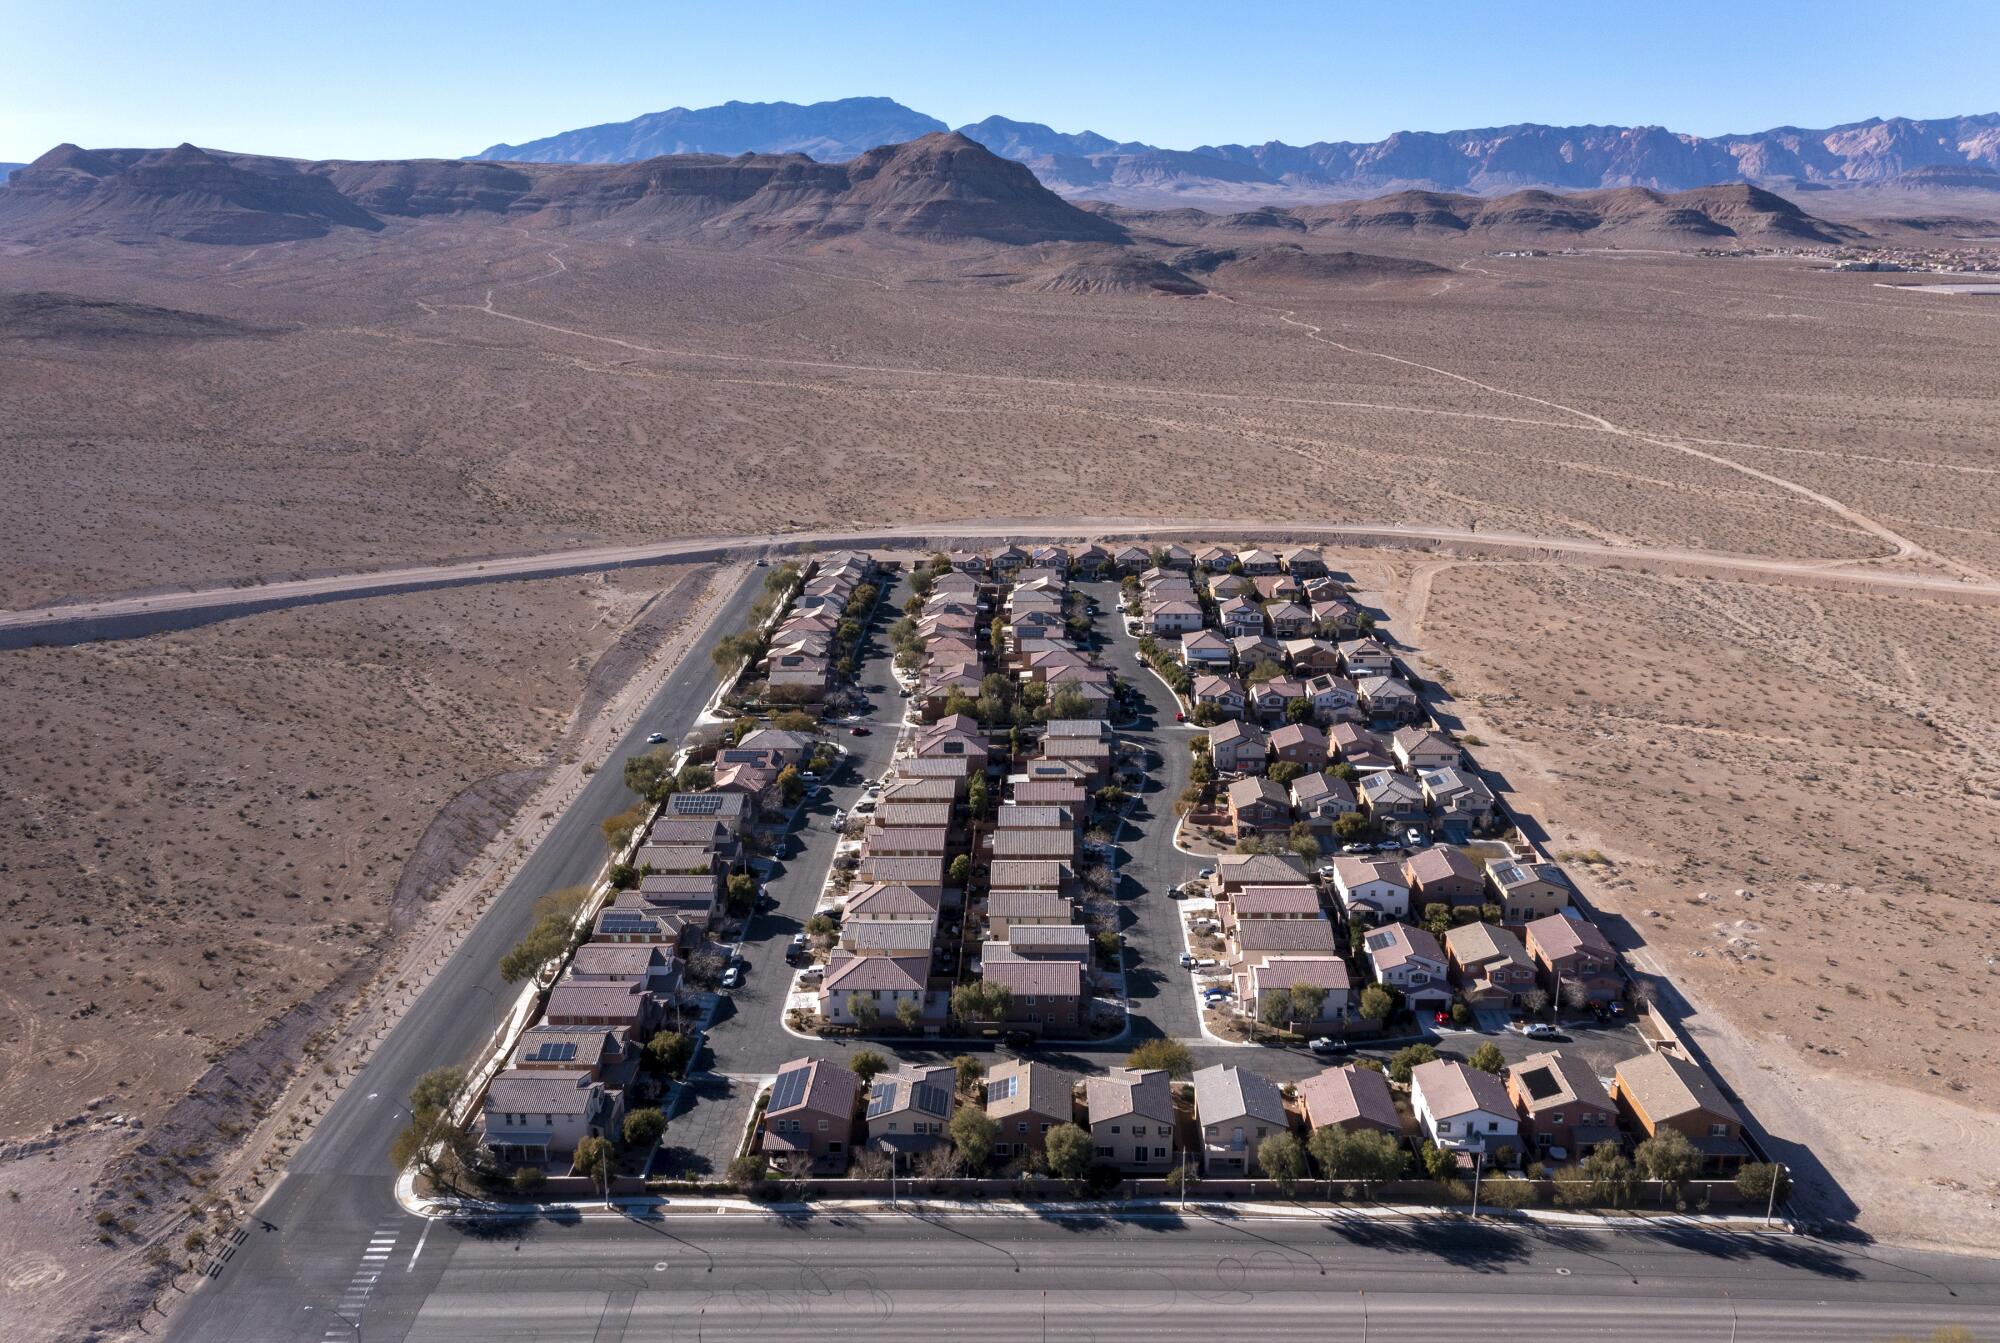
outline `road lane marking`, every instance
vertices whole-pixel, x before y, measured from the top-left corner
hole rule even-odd
[[[412,1271],[419,1256],[422,1252],[434,1222],[427,1220],[419,1239],[406,1266],[406,1273]]]

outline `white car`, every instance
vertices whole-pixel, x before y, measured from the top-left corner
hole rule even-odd
[[[720,981],[723,988],[728,989],[734,989],[742,985],[744,977],[743,968],[739,965],[732,965],[723,974]]]
[[[657,731],[648,735],[646,739],[649,744],[664,744],[668,739],[666,735]]]

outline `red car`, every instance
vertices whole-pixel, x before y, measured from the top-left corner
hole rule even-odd
[[[1175,717],[1177,722],[1186,722],[1186,716],[1184,712],[1177,711]]]
[[[850,735],[857,737],[863,737],[871,735],[871,729],[865,726],[857,725],[850,728]]]
[[[1448,1012],[1440,1011],[1434,1014],[1436,1024],[1442,1025],[1450,1022],[1450,1015]]]

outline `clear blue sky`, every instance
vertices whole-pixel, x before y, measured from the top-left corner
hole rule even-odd
[[[993,113],[1184,149],[1203,142],[1378,138],[1399,128],[1440,130],[1517,122],[1651,124],[1705,134],[1791,124],[1817,126],[1881,115],[1930,116],[2000,110],[2000,0],[1913,0],[1892,6],[1836,0],[1644,3],[1384,4],[982,3],[621,4],[343,0],[0,0],[0,159],[28,160],[65,139],[89,146],[199,145],[307,157],[450,156],[678,105],[885,94],[957,126]]]

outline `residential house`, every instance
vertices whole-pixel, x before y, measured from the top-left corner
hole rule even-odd
[[[1411,1105],[1421,1131],[1438,1147],[1459,1152],[1492,1154],[1502,1146],[1520,1149],[1520,1121],[1505,1084],[1497,1077],[1456,1061],[1440,1059],[1418,1065],[1412,1070]]]
[[[1353,791],[1345,781],[1332,774],[1316,771],[1300,775],[1290,785],[1291,801],[1302,820],[1316,833],[1322,836],[1331,834],[1338,818],[1354,811],[1357,807]]]
[[[1536,988],[1537,972],[1519,938],[1508,929],[1478,921],[1448,929],[1444,939],[1449,964],[1467,1005],[1475,1009],[1490,1008],[1517,1011],[1526,1006],[1526,996]]]
[[[1056,893],[1066,892],[1073,883],[1073,874],[1068,862],[1057,860],[1005,860],[992,863],[989,872],[989,886],[992,891],[1009,890]]]
[[[544,1012],[545,1023],[561,1026],[600,1026],[627,1029],[642,1035],[651,1029],[656,1013],[656,1001],[643,983],[577,979],[566,977],[551,987]]]
[[[1285,956],[1331,957],[1338,954],[1333,926],[1323,917],[1306,919],[1259,918],[1236,921],[1231,940],[1232,947],[1226,963],[1236,971],[1270,957]]]
[[[1252,587],[1260,603],[1278,603],[1296,600],[1301,594],[1302,590],[1298,582],[1285,574],[1254,578]]]
[[[1411,911],[1411,894],[1401,865],[1393,861],[1341,855],[1331,862],[1333,885],[1341,907],[1348,918],[1360,917],[1371,922],[1406,919]]]
[[[1329,571],[1327,564],[1321,552],[1313,548],[1301,547],[1288,550],[1283,557],[1287,572],[1299,580],[1325,577]]]
[[[1282,640],[1281,646],[1285,663],[1295,675],[1302,678],[1315,679],[1322,676],[1333,677],[1339,673],[1340,661],[1337,650],[1325,640],[1311,637],[1290,637]]]
[[[1405,860],[1403,867],[1412,905],[1419,908],[1434,902],[1451,906],[1482,906],[1485,900],[1486,888],[1481,869],[1461,850],[1447,845],[1420,849]]]
[[[1009,544],[994,552],[990,560],[990,567],[995,576],[1004,578],[1017,573],[1027,565],[1030,559],[1028,552],[1018,546]]]
[[[1231,898],[1248,887],[1309,885],[1312,879],[1305,863],[1293,854],[1232,854],[1220,854],[1216,860],[1215,890],[1220,898]]]
[[[1339,642],[1338,648],[1346,674],[1352,679],[1393,675],[1395,666],[1393,654],[1380,641],[1373,638],[1358,638]]]
[[[1048,1132],[1057,1125],[1074,1122],[1076,1076],[1043,1063],[1019,1058],[1008,1058],[991,1066],[984,1080],[985,1110],[997,1127],[993,1155],[1005,1159],[1043,1152]]]
[[[1261,636],[1265,630],[1264,611],[1254,603],[1242,597],[1232,597],[1219,602],[1217,610],[1218,619],[1223,632],[1231,638],[1246,636]]]
[[[1286,789],[1261,775],[1249,775],[1231,782],[1227,790],[1227,807],[1231,817],[1233,832],[1237,838],[1268,832],[1288,829],[1292,821],[1289,797]]]
[[[1192,571],[1195,563],[1195,553],[1187,546],[1172,542],[1161,549],[1159,562],[1163,567],[1184,572]]]
[[[648,989],[668,989],[678,978],[678,963],[671,949],[655,944],[604,942],[591,941],[584,944],[573,953],[566,977],[577,982],[597,982],[639,985]]]
[[[994,860],[1067,860],[1074,857],[1078,840],[1072,827],[1055,829],[998,829],[990,833],[990,854]]]
[[[1088,927],[1075,923],[1017,923],[1010,928],[1007,940],[989,940],[984,947],[984,959],[995,963],[1025,960],[1068,960],[1087,966],[1091,952],[1091,936]]]
[[[1296,1091],[1310,1131],[1333,1127],[1353,1131],[1373,1131],[1401,1138],[1401,1120],[1385,1075],[1374,1069],[1350,1065],[1330,1068],[1296,1083]]]
[[[905,884],[873,882],[849,887],[842,910],[845,920],[899,921],[928,925],[936,922],[941,904],[941,894],[933,890],[920,891]]]
[[[1457,744],[1437,732],[1414,726],[1406,726],[1397,730],[1391,737],[1391,752],[1399,768],[1411,774],[1459,766],[1462,752]]]
[[[1194,676],[1191,692],[1191,699],[1195,707],[1210,705],[1223,716],[1229,718],[1240,718],[1245,709],[1245,692],[1239,680],[1235,676],[1203,674]]]
[[[1298,1019],[1298,1027],[1328,1026],[1348,1020],[1354,1007],[1354,993],[1347,963],[1338,956],[1288,955],[1264,956],[1254,963],[1246,962],[1234,976],[1238,1001],[1245,1015],[1259,1020],[1265,992],[1287,992],[1301,984],[1319,989],[1326,995],[1316,1016]]]
[[[1075,910],[1070,899],[1053,891],[1016,890],[996,888],[989,891],[986,901],[986,914],[989,938],[1006,943],[1012,930],[1026,925],[1071,925]]]
[[[942,855],[899,857],[870,854],[862,858],[854,876],[855,884],[862,885],[876,883],[907,886],[920,893],[935,893],[942,899],[945,887],[946,862]]]
[[[1234,551],[1220,545],[1210,545],[1197,551],[1195,557],[1196,563],[1203,569],[1210,572],[1223,572],[1237,559]]]
[[[1378,982],[1401,991],[1406,1006],[1417,1015],[1449,1008],[1453,996],[1448,980],[1447,961],[1436,939],[1427,930],[1396,922],[1367,933],[1362,942]]]
[[[1264,616],[1272,633],[1281,640],[1288,641],[1296,640],[1307,636],[1313,628],[1313,619],[1311,609],[1297,601],[1273,602],[1264,610]]]
[[[1195,1071],[1192,1077],[1196,1118],[1202,1136],[1202,1174],[1217,1178],[1246,1178],[1261,1174],[1258,1147],[1267,1137],[1289,1132],[1289,1118],[1278,1086],[1261,1076],[1233,1066],[1215,1065]]]
[[[482,1142],[501,1162],[540,1166],[553,1160],[566,1161],[584,1138],[606,1136],[615,1121],[619,1100],[586,1069],[509,1068],[492,1077],[481,1103]]]
[[[1277,667],[1282,657],[1282,645],[1275,639],[1262,635],[1238,634],[1229,639],[1235,665],[1247,675],[1267,661]]]
[[[1376,734],[1352,723],[1342,722],[1333,725],[1328,731],[1329,747],[1338,759],[1364,774],[1392,769],[1393,761],[1383,740]]]
[[[1281,563],[1280,558],[1273,552],[1259,548],[1251,548],[1238,553],[1236,560],[1243,574],[1253,577],[1280,573]]]
[[[636,892],[627,891],[620,894],[613,903],[600,909],[594,922],[592,935],[593,943],[616,944],[643,944],[677,951],[684,936],[691,939],[700,935],[682,915],[652,907]]]
[[[1310,676],[1305,683],[1305,697],[1312,706],[1314,720],[1323,725],[1348,725],[1359,718],[1358,696],[1353,685],[1343,677],[1328,672]],[[1334,749],[1330,739],[1329,748]]]
[[[844,919],[840,931],[840,947],[857,956],[920,957],[929,955],[936,933],[936,925],[928,921],[851,918]]]
[[[981,976],[986,982],[1004,986],[1010,993],[1004,1025],[1046,1036],[1070,1036],[1078,1034],[1086,1018],[1088,997],[1084,981],[1084,966],[1078,959],[1052,957],[994,960],[990,958],[982,963]],[[1018,939],[1028,934],[1059,931],[1055,925],[1037,927],[1023,926],[1015,928],[1012,935]],[[1087,929],[1074,925],[1077,931],[1087,935]],[[997,945],[1013,945],[988,943],[988,953]]]
[[[955,1106],[956,1073],[952,1066],[905,1063],[893,1071],[876,1076],[870,1084],[864,1118],[866,1140],[870,1149],[899,1156],[915,1156],[943,1146],[949,1141],[947,1131]]]
[[[1191,600],[1174,599],[1159,602],[1145,611],[1146,627],[1153,635],[1177,635],[1199,630],[1203,624],[1201,607]]]
[[[855,1074],[832,1060],[800,1058],[784,1064],[775,1078],[764,1115],[759,1150],[776,1159],[802,1154],[818,1168],[845,1168],[861,1084]]]
[[[1127,545],[1117,549],[1113,556],[1114,569],[1120,575],[1138,575],[1151,566],[1151,552],[1143,546]]]
[[[1316,773],[1324,770],[1328,762],[1328,743],[1325,735],[1318,727],[1308,723],[1289,723],[1272,731],[1269,741],[1271,751],[1277,760],[1299,765],[1308,773]]]
[[[1211,597],[1218,602],[1233,597],[1248,598],[1254,596],[1255,591],[1253,582],[1250,578],[1239,575],[1225,575],[1214,576],[1208,584]]]
[[[1428,810],[1420,787],[1414,779],[1390,770],[1361,775],[1357,792],[1360,804],[1381,833],[1399,835],[1406,828],[1428,829]]]
[[[1207,734],[1212,762],[1218,772],[1239,774],[1264,773],[1268,755],[1267,741],[1262,730],[1255,725],[1235,720],[1229,720],[1210,728]]]
[[[1249,712],[1267,726],[1285,725],[1290,704],[1294,699],[1303,697],[1303,684],[1288,677],[1273,677],[1249,686],[1247,707]]]
[[[740,834],[750,809],[748,800],[740,795],[705,792],[679,792],[669,797],[662,808],[661,819],[699,819],[712,821],[723,826],[733,835]]]
[[[985,737],[976,720],[969,714],[949,714],[916,735],[909,754],[918,759],[941,758],[963,758],[977,764],[982,770],[988,761],[989,750]]]
[[[1090,1075],[1085,1082],[1085,1107],[1097,1161],[1129,1173],[1158,1175],[1174,1167],[1177,1157],[1174,1102],[1167,1072],[1159,1069],[1138,1070],[1114,1066],[1104,1076]]]
[[[1436,828],[1446,843],[1463,844],[1473,836],[1491,829],[1497,817],[1497,802],[1488,786],[1477,777],[1459,768],[1446,768],[1424,772],[1420,777],[1422,788]]]
[[[1261,919],[1302,919],[1319,920],[1325,917],[1316,889],[1309,885],[1246,886],[1218,904],[1224,926],[1232,929],[1237,922]]]
[[[1393,676],[1374,675],[1358,678],[1357,695],[1360,705],[1373,721],[1385,723],[1410,723],[1422,715],[1421,702],[1416,692],[1401,679]]]
[[[1362,632],[1364,627],[1362,607],[1345,596],[1337,595],[1311,596],[1311,604],[1316,632],[1322,636],[1341,641],[1356,639]]]
[[[1702,1155],[1702,1174],[1719,1178],[1731,1178],[1750,1154],[1744,1141],[1742,1117],[1714,1080],[1699,1065],[1670,1054],[1655,1051],[1617,1064],[1610,1096],[1636,1130],[1649,1137],[1669,1127],[1683,1133]]]
[[[1110,552],[1100,545],[1090,544],[1073,551],[1071,568],[1079,577],[1098,578],[1110,570],[1112,563]]]
[[[639,1051],[629,1031],[600,1027],[566,1027],[541,1024],[524,1031],[517,1043],[509,1067],[518,1070],[585,1071],[596,1081],[622,1093],[637,1073]]]
[[[737,749],[774,753],[782,764],[796,765],[802,768],[815,749],[815,741],[810,735],[793,731],[773,728],[757,728],[746,734],[737,744]]]
[[[1047,569],[1058,574],[1066,574],[1070,566],[1069,552],[1063,547],[1055,545],[1042,545],[1033,548],[1031,552],[1032,564],[1039,569]]]
[[[926,1007],[928,974],[931,957],[927,954],[903,956],[854,955],[841,952],[830,958],[817,995],[821,1016],[834,1025],[860,1025],[877,1021],[895,1021],[902,1002],[915,1002],[920,1010]]]
[[[1226,638],[1214,630],[1200,629],[1185,636],[1181,642],[1180,649],[1183,662],[1189,669],[1203,668],[1227,670],[1233,662],[1233,651]]]
[[[1626,986],[1615,951],[1602,931],[1571,909],[1526,923],[1523,934],[1526,951],[1538,969],[1553,1000],[1561,1004],[1573,994],[1591,1005],[1606,1005],[1622,1001]]]
[[[1619,1142],[1616,1108],[1598,1077],[1578,1058],[1559,1052],[1538,1053],[1509,1066],[1506,1079],[1507,1091],[1521,1119],[1521,1134],[1531,1155],[1543,1161],[1579,1160],[1602,1142]]]
[[[1488,881],[1494,892],[1494,902],[1502,909],[1502,923],[1519,927],[1569,908],[1572,902],[1573,890],[1566,875],[1555,864],[1546,862],[1525,862],[1511,857],[1489,861],[1486,867]]]

